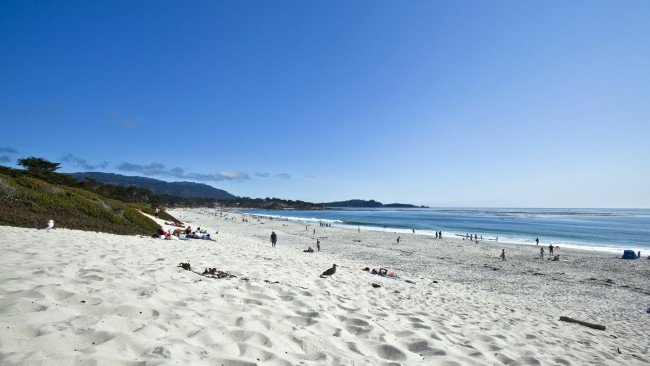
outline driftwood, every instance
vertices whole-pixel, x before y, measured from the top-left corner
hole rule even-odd
[[[564,316],[561,316],[559,320],[562,321],[572,323],[576,323],[593,329],[602,330],[604,331],[607,328],[603,325],[601,325],[587,322],[578,320]]]

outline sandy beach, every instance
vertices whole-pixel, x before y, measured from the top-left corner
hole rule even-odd
[[[610,253],[561,248],[559,261],[540,260],[538,247],[487,242],[477,244],[456,238],[435,239],[426,236],[313,225],[248,217],[248,222],[242,222],[242,215],[211,209],[177,209],[169,212],[190,226],[206,228],[216,241],[194,240],[176,241],[59,229],[49,231],[0,226],[0,365],[150,364],[155,365],[481,365],[490,364],[529,365],[648,364],[650,357],[650,260],[623,261]],[[198,273],[211,266],[237,277],[218,279],[205,277],[178,267],[179,262],[189,262]],[[606,326],[605,331],[559,321],[560,315]],[[390,269],[399,278],[386,278],[361,271],[365,267]],[[302,253],[308,246],[315,247],[317,237],[322,243],[322,253]],[[318,277],[335,262],[339,267],[332,278]],[[278,234],[278,246],[272,249],[268,238],[273,230]],[[498,258],[502,248],[507,252],[505,262]]]

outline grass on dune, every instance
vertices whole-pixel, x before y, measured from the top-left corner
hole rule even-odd
[[[122,234],[137,234],[150,235],[155,232],[158,226],[154,221],[141,214],[139,210],[154,215],[154,209],[145,205],[130,204],[105,197],[81,188],[51,183],[26,175],[12,176],[0,173],[0,224],[13,226],[35,228],[43,227],[51,218],[55,221],[55,227]],[[177,222],[175,218],[161,210],[158,215],[162,219]]]

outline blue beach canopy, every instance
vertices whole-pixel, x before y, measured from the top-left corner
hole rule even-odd
[[[636,259],[638,258],[636,254],[633,250],[624,250],[624,255],[623,253],[622,259]]]

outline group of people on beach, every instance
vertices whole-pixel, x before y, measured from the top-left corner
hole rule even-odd
[[[169,230],[165,230],[161,227],[158,228],[156,233],[152,235],[152,238],[157,238],[169,240],[182,240],[193,239],[210,240],[214,241],[211,236],[206,230],[199,227],[196,230],[192,230],[191,226],[189,226],[183,230],[182,228],[177,228],[170,232]],[[184,238],[180,236],[184,234]],[[218,230],[216,233],[218,234]]]
[[[435,236],[436,239],[442,239],[442,232],[440,231],[436,231]]]
[[[321,250],[321,246],[320,241],[321,240],[317,239],[316,244],[317,252],[320,252]],[[307,249],[303,250],[303,252],[308,253],[314,253],[314,250],[310,245]]]
[[[559,246],[555,246],[555,248],[551,243],[548,248],[549,254],[550,256],[553,256],[553,259],[554,260],[559,260],[559,255],[554,255],[554,250],[557,251],[559,250]],[[541,247],[540,250],[540,258],[543,259],[545,254],[545,252],[544,247]]]
[[[556,261],[560,260],[560,258],[559,254],[553,254],[556,253],[560,249],[558,245],[554,246],[550,243],[548,249],[550,257],[551,256],[553,256],[551,260]],[[503,247],[501,252],[500,257],[502,261],[505,261],[506,259],[505,249]],[[541,246],[539,254],[541,259],[543,259],[545,254],[545,250],[543,246],[542,248]],[[539,238],[537,238],[535,242],[539,243]]]
[[[321,222],[319,222],[319,225],[322,227],[331,227],[331,223]]]
[[[476,234],[468,234],[466,233],[464,237],[464,239],[467,239],[477,241],[479,240],[479,236]],[[483,240],[483,236],[481,234],[480,239],[481,240]]]

